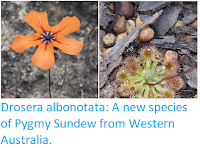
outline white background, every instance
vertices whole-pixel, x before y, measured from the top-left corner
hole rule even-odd
[[[5,135],[8,137],[20,137],[18,136],[36,137],[36,135],[41,135],[49,138],[49,141],[53,144],[47,145],[21,145],[23,144],[15,145],[0,145],[1,148],[14,147],[26,148],[38,146],[42,148],[46,147],[51,148],[60,147],[81,148],[79,147],[96,148],[102,147],[105,148],[109,148],[113,147],[118,148],[128,148],[130,147],[149,148],[200,148],[199,136],[200,130],[200,122],[199,113],[200,109],[199,105],[200,103],[199,99],[159,99],[143,99],[139,100],[133,99],[132,100],[128,99],[106,99],[99,100],[80,99],[60,100],[40,99],[22,100],[17,99],[7,100],[1,99],[0,102],[3,103],[5,102],[11,105],[20,104],[18,105],[23,105],[43,104],[43,112],[4,112],[0,112],[0,122],[7,121],[12,117],[12,124],[14,125],[14,119],[20,119],[24,121],[54,121],[54,119],[58,119],[61,121],[75,121],[79,119],[82,121],[97,121],[96,128],[84,128],[75,129],[77,128],[55,129],[53,127],[53,122],[48,131],[44,129],[35,129],[31,131],[27,130],[23,131],[22,127],[17,129],[13,127],[5,129],[0,128],[0,140]],[[46,106],[54,103],[52,102],[58,102],[63,105],[68,105],[72,104],[77,105],[95,105],[96,102],[99,105],[108,105],[108,112],[57,112],[50,113],[46,111]],[[130,128],[129,119],[140,119],[146,121],[150,121],[154,120],[161,121],[174,121],[176,127],[172,128],[149,128]],[[177,105],[187,105],[187,112],[159,112],[155,115],[153,112],[149,112],[148,105],[173,105],[174,103]],[[103,118],[108,121],[124,121],[126,125],[126,128],[107,128],[103,129],[99,127],[99,120]],[[123,112],[123,105],[128,105],[146,105],[145,112]],[[120,110],[120,112],[112,112],[113,103],[117,103]]]
[[[0,103],[16,104],[20,105],[35,104],[42,104],[46,110],[46,105],[55,102],[59,102],[59,104],[73,104],[77,105],[86,103],[89,105],[93,105],[96,103],[100,105],[109,105],[109,112],[73,112],[49,113],[45,111],[41,113],[39,112],[32,113],[24,112],[25,113],[17,112],[0,112],[0,122],[7,121],[12,118],[14,123],[14,119],[20,119],[24,121],[53,121],[55,118],[63,121],[68,120],[75,120],[79,119],[87,121],[98,121],[102,118],[109,121],[124,121],[126,124],[126,128],[116,129],[115,128],[111,129],[107,128],[103,129],[99,128],[98,123],[94,129],[85,128],[87,129],[72,129],[68,128],[64,129],[55,129],[51,126],[49,130],[41,129],[35,129],[31,131],[23,131],[22,128],[10,128],[2,129],[0,126],[0,141],[5,134],[8,137],[20,137],[18,136],[36,137],[36,135],[41,135],[44,137],[48,137],[52,144],[50,145],[5,145],[0,145],[0,148],[11,148],[9,147],[18,148],[29,148],[33,147],[42,148],[53,148],[57,147],[64,148],[136,148],[200,148],[200,107],[200,103],[199,99],[165,99],[167,100],[159,99],[144,99],[138,100],[134,99],[130,100],[123,99],[117,100],[101,99],[103,100],[91,99],[90,100],[84,99],[67,99],[63,100],[53,99],[52,100],[46,99],[0,99]],[[161,112],[155,115],[154,113],[148,111],[148,107],[145,112],[112,112],[111,110],[114,103],[117,103],[119,107],[127,104],[131,105],[135,105],[139,104],[149,106],[150,104],[157,105],[170,105],[174,103],[177,105],[187,105],[188,112]],[[128,120],[130,119],[139,119],[147,121],[152,120],[166,121],[171,119],[175,124],[175,128],[157,129],[153,128],[147,129],[137,128],[130,128]]]

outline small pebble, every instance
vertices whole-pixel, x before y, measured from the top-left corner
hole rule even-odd
[[[58,85],[62,85],[63,81],[63,80],[59,83],[58,84]]]
[[[25,73],[26,71],[27,70],[22,70],[22,73]]]

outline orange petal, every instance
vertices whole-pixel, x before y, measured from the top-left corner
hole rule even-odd
[[[36,33],[32,35],[27,35],[23,36],[21,35],[17,36],[17,37],[13,43],[12,46],[11,46],[14,51],[20,53],[24,51],[26,49],[35,45],[37,45],[43,42],[41,41],[43,40],[38,39],[42,36],[41,35],[40,33]]]
[[[24,19],[30,26],[36,30],[36,32],[40,33],[46,31],[48,32],[51,28],[48,23],[48,21],[47,14],[44,12],[39,12],[33,11],[29,13],[24,17]]]
[[[51,32],[55,33],[59,35],[63,35],[78,31],[80,29],[81,25],[79,20],[76,16],[70,17],[66,16],[68,17],[63,18],[61,22],[57,25],[52,27],[51,30]]]
[[[39,45],[38,48],[32,58],[32,63],[33,65],[38,67],[44,70],[47,70],[51,68],[54,64],[55,58],[54,59],[53,47],[51,43],[47,44],[47,47],[45,43],[43,43]]]
[[[52,44],[53,46],[58,48],[63,51],[63,52],[67,54],[74,55],[78,54],[82,49],[83,45],[83,42],[82,41],[78,41],[74,39],[62,37],[63,36],[56,36],[56,41],[53,41]]]

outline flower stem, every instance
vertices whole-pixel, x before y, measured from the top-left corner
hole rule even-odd
[[[50,86],[50,68],[49,71],[49,93],[51,99],[51,95]]]
[[[158,82],[154,84],[149,84],[148,82],[145,84],[152,85],[157,85],[163,81],[163,80],[170,79],[176,77],[181,76],[187,73],[189,73],[196,69],[197,69],[197,65],[187,70],[182,72],[170,77],[164,78]],[[159,72],[158,71],[158,73],[159,73]],[[154,74],[154,76],[155,76],[155,75]]]

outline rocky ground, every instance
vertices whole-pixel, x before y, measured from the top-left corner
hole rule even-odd
[[[51,69],[51,93],[53,98],[98,98],[98,78],[97,74],[98,68],[98,63],[97,52],[98,46],[97,42],[98,34],[97,24],[98,20],[98,15],[97,2],[14,2],[1,2],[1,75],[1,98],[49,98],[49,75],[48,70],[46,71],[32,65],[31,60],[38,46],[34,46],[26,50],[22,53],[17,53],[12,50],[11,46],[13,42],[18,35],[29,35],[35,32],[23,19],[25,15],[32,11],[47,12],[49,23],[52,27],[57,24],[66,16],[76,16],[80,19],[81,25],[81,29],[77,32],[66,35],[65,37],[72,38],[84,42],[84,46],[81,52],[74,56],[68,55],[59,50],[56,52],[59,54],[59,58]]]

